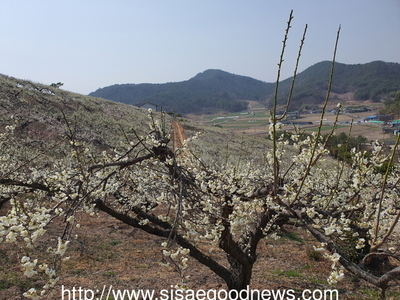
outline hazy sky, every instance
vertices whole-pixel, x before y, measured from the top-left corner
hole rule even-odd
[[[295,10],[281,79],[292,76],[295,58],[305,24],[309,26],[300,66],[300,71],[322,60],[331,60],[337,29],[342,25],[337,57],[338,62],[354,64],[380,60],[391,62],[400,62],[400,0],[150,0],[0,0],[0,73],[45,84],[64,82],[63,89],[84,94],[90,93],[98,88],[114,84],[131,83],[160,83],[186,80],[207,69],[218,69],[270,82],[275,81],[284,32],[291,9]]]

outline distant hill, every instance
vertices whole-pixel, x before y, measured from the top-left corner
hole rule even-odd
[[[164,110],[169,111],[174,110],[180,113],[210,113],[216,110],[223,110],[233,112],[243,110],[247,108],[247,102],[240,100],[251,100],[262,101],[270,91],[273,85],[248,77],[236,75],[220,70],[207,70],[186,81],[180,82],[160,84],[117,84],[99,89],[89,94],[90,96],[99,97],[128,104],[135,104],[145,102],[150,102],[161,106]]]
[[[377,102],[386,97],[391,92],[400,90],[400,64],[377,61],[364,64],[351,64],[335,63],[334,75],[333,77],[332,92],[337,94],[354,93],[354,100],[370,100]],[[312,66],[297,75],[294,91],[292,99],[293,104],[293,108],[299,108],[303,105],[320,105],[325,99],[331,70],[332,62],[328,61],[323,61]],[[279,102],[284,103],[288,96],[292,78],[289,78],[280,82]]]
[[[161,84],[118,84],[98,89],[88,95],[129,104],[135,104],[143,102],[150,102],[160,106],[167,111],[173,110],[178,113],[210,113],[220,110],[231,112],[243,110],[248,106],[246,100],[254,100],[263,103],[269,103],[274,93],[275,83],[269,83],[219,70],[207,70],[186,81]],[[351,65],[336,63],[332,91],[338,94],[354,92],[355,100],[368,100],[379,101],[393,91],[400,90],[400,64],[375,61],[370,63]],[[331,62],[323,61],[312,66],[298,74],[292,102],[292,109],[299,109],[304,104],[317,106],[323,102],[328,85]],[[279,102],[283,104],[287,97],[292,78],[289,78],[280,82]]]

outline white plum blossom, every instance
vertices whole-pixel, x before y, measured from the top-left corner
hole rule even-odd
[[[202,131],[185,140],[179,149],[170,148],[166,123],[155,119],[155,113],[149,110],[151,134],[147,135],[136,134],[134,141],[125,141],[113,149],[95,155],[84,142],[71,140],[69,154],[44,170],[37,164],[26,169],[11,163],[6,153],[1,159],[0,174],[12,174],[15,182],[24,182],[25,186],[1,186],[0,196],[9,197],[10,210],[0,218],[0,242],[16,244],[28,252],[20,260],[21,269],[26,277],[46,277],[46,283],[41,290],[30,289],[24,294],[34,300],[57,282],[57,268],[50,267],[52,261],[61,264],[66,258],[69,242],[81,225],[76,224],[80,214],[96,215],[103,205],[128,218],[139,228],[160,228],[171,233],[171,238],[161,243],[166,265],[175,267],[178,272],[188,271],[188,257],[194,253],[181,246],[174,237],[178,236],[194,248],[207,244],[203,253],[211,259],[217,258],[229,243],[236,245],[244,256],[250,253],[254,236],[274,238],[278,236],[281,221],[297,219],[299,224],[315,230],[327,240],[344,244],[353,252],[382,244],[396,253],[399,232],[393,231],[390,239],[385,237],[396,217],[400,192],[398,187],[399,169],[395,163],[386,176],[376,170],[387,162],[388,155],[383,153],[383,146],[377,143],[373,153],[369,154],[351,150],[352,163],[342,163],[330,158],[320,135],[316,133],[304,137],[294,133],[289,139],[277,133],[284,126],[271,117],[270,134],[274,141],[243,139],[239,141],[233,135],[224,136],[224,140],[208,140],[207,131]],[[47,228],[57,217],[65,222],[65,235],[56,237],[56,244],[47,248],[48,262],[27,254],[47,232]],[[332,272],[327,281],[333,285],[344,277],[344,270],[340,266],[340,254],[334,253],[326,256],[332,261]],[[317,250],[327,249],[327,242],[322,242]],[[0,143],[8,143],[7,138],[2,137]],[[227,258],[222,264],[230,265]],[[35,190],[35,185],[44,188]]]

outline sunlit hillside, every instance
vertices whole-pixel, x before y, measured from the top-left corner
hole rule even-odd
[[[54,140],[60,141],[66,133],[71,132],[84,141],[104,148],[115,147],[123,136],[132,136],[132,128],[141,133],[149,129],[145,127],[147,123],[147,112],[136,107],[115,102],[68,92],[54,87],[1,75],[0,80],[0,124],[3,129],[8,125],[16,125],[16,133],[22,138],[33,141]]]

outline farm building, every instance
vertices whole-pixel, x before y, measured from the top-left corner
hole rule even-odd
[[[286,119],[289,120],[297,119],[300,118],[300,114],[299,111],[294,111],[292,112],[288,112],[287,115]]]
[[[395,127],[400,127],[400,120],[395,120],[391,122],[392,126]]]
[[[158,105],[148,102],[142,102],[144,103],[140,103],[134,104],[134,106],[145,109],[151,109],[155,111],[159,110],[158,109]]]
[[[380,121],[387,122],[393,119],[393,116],[391,115],[376,115],[374,116],[369,116],[365,118],[365,121],[369,122],[374,121]]]

